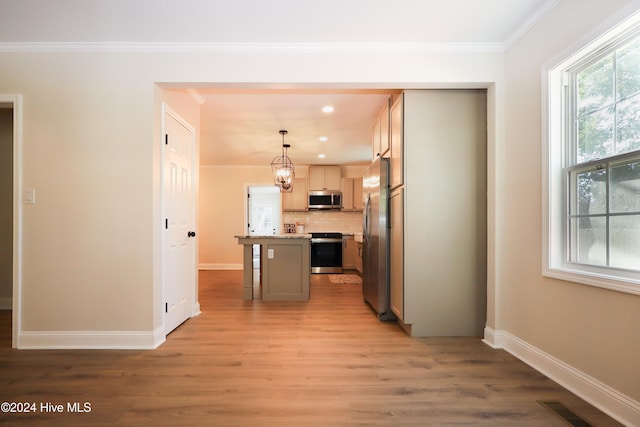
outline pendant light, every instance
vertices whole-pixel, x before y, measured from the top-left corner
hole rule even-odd
[[[272,172],[275,186],[279,187],[281,192],[292,192],[293,188],[293,183],[295,176],[295,169],[291,160],[287,155],[287,149],[291,146],[284,143],[284,138],[288,131],[286,130],[280,130],[279,132],[282,136],[282,156],[276,156],[271,163]]]

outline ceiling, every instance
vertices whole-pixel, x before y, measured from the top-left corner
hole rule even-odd
[[[314,91],[299,89],[294,91],[279,91],[213,94],[200,94],[204,102],[201,108],[201,143],[200,150],[201,164],[232,165],[253,164],[268,165],[275,156],[281,154],[283,139],[278,130],[288,130],[283,141],[290,145],[288,153],[295,165],[324,164],[350,164],[369,163],[372,158],[372,129],[374,121],[392,92],[370,91]],[[334,106],[334,113],[324,113],[321,108],[328,105]],[[318,139],[323,136],[329,139],[323,142]],[[320,153],[326,156],[319,158]]]
[[[437,46],[441,49],[475,46],[479,49],[504,50],[561,0],[347,0],[304,1],[300,0],[136,0],[0,0],[0,49],[37,44],[105,44],[170,45],[174,48],[200,46],[238,48],[290,45],[303,46],[352,46],[388,45]],[[282,141],[279,129],[289,130],[284,142],[291,144],[289,154],[295,164],[364,164],[371,160],[371,128],[377,114],[393,91],[298,87],[294,89],[237,88],[220,90],[206,85],[195,87],[176,85],[170,89],[188,92],[201,103],[201,165],[266,165],[280,152]],[[328,104],[336,108],[332,114],[321,113],[321,107]],[[327,142],[319,142],[319,136],[329,137]],[[320,153],[327,155],[324,159],[317,158]]]

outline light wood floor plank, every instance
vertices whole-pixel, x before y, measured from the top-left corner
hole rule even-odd
[[[0,414],[0,422],[8,425],[247,426],[536,426],[566,426],[564,422],[540,405],[537,400],[558,400],[594,426],[615,426],[619,424],[506,352],[489,348],[478,338],[410,338],[394,323],[380,323],[363,302],[358,284],[331,284],[325,275],[312,276],[311,301],[282,303],[242,300],[242,273],[237,271],[202,271],[198,277],[202,314],[179,327],[157,351],[12,351],[10,312],[0,312],[0,401],[46,403],[91,402],[90,414]]]

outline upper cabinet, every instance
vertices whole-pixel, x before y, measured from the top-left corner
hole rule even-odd
[[[390,188],[394,188],[404,184],[404,157],[403,153],[404,137],[404,94],[401,94],[396,100],[391,108],[390,115],[390,120],[391,124],[390,129]]]
[[[374,159],[379,155],[380,141],[381,136],[380,131],[380,123],[379,116],[378,118],[375,122],[373,127],[372,144],[372,159]]]
[[[390,147],[390,136],[389,132],[390,126],[390,119],[389,115],[391,98],[389,99],[379,114],[377,119],[373,127],[372,152],[372,158],[374,159],[378,156],[384,156],[388,151]]]
[[[308,201],[307,178],[295,178],[292,192],[286,193],[282,193],[282,205],[284,211],[304,211],[308,210]]]
[[[363,177],[358,177],[358,178],[354,178],[354,182],[353,186],[354,190],[354,210],[361,211],[364,209]]]
[[[355,178],[342,178],[341,183],[342,200],[343,206],[342,211],[363,211],[363,181],[362,177],[357,177]]]
[[[338,191],[341,187],[341,170],[339,166],[309,166],[309,191],[328,190],[333,190]]]

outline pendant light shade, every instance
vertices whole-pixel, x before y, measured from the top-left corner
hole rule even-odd
[[[279,132],[282,136],[282,155],[274,158],[271,163],[272,172],[275,186],[279,187],[280,192],[292,192],[295,175],[295,169],[291,160],[287,155],[287,149],[291,146],[284,143],[284,136],[289,132],[286,130],[280,130]]]

